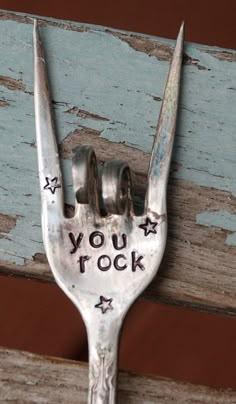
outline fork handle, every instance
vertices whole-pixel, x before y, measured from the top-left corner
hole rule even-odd
[[[88,334],[89,356],[89,387],[88,404],[116,404],[117,365],[120,326],[122,324],[116,322],[97,324],[92,323],[92,327],[87,327]]]

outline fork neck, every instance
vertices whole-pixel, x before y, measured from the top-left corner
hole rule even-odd
[[[89,327],[87,326],[89,353],[89,393],[88,404],[116,404],[117,369],[119,336],[121,325],[121,321],[117,319],[111,322],[107,321],[102,321],[97,324],[93,324]],[[104,318],[107,313],[104,313]]]

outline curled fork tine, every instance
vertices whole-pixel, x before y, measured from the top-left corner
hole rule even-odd
[[[75,194],[76,199],[75,204],[75,213],[79,213],[79,207],[81,204],[85,204],[89,205],[91,209],[95,214],[99,214],[98,191],[98,180],[97,165],[96,156],[92,147],[87,145],[77,146],[73,151],[72,164],[72,168],[73,186]]]
[[[107,213],[114,214],[125,214],[130,215],[133,211],[133,206],[131,196],[131,180],[130,171],[129,167],[127,163],[121,160],[107,162],[104,166],[102,177],[102,196],[104,208]]]
[[[161,215],[166,213],[166,190],[169,170],[174,139],[178,104],[180,82],[183,51],[184,33],[184,23],[182,23],[178,36],[170,68],[159,118],[154,141],[149,168],[148,177],[148,186],[145,203],[145,208],[146,212],[150,211],[155,213]]]
[[[63,200],[62,177],[60,169],[57,145],[54,131],[47,78],[44,55],[42,46],[37,25],[37,20],[34,20],[34,30],[33,34],[34,50],[34,94],[35,112],[36,132],[38,159],[39,177],[42,202],[42,213],[46,214],[49,206],[53,206],[54,210],[58,214],[63,214]]]

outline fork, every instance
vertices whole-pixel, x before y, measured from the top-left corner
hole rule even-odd
[[[173,55],[152,150],[148,174],[148,183],[143,213],[139,216],[135,215],[131,195],[130,169],[127,163],[119,160],[105,163],[99,189],[96,157],[92,147],[85,145],[74,148],[72,162],[73,189],[75,194],[75,210],[73,218],[64,217],[63,187],[56,139],[54,133],[44,55],[36,19],[34,25],[34,93],[36,130],[39,176],[41,197],[41,213],[43,240],[49,264],[57,283],[79,310],[86,325],[89,348],[89,389],[88,404],[114,404],[116,400],[117,368],[118,347],[120,330],[126,314],[132,304],[152,280],[158,271],[165,249],[167,234],[166,190],[175,131],[183,50],[184,25],[181,26]],[[101,212],[101,199],[103,208]]]

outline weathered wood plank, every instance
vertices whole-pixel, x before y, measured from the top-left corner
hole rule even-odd
[[[236,315],[236,162],[235,158],[236,142],[235,130],[236,80],[236,52],[186,43],[183,81],[172,169],[168,194],[169,204],[169,233],[166,255],[159,275],[146,292],[145,296],[153,299]],[[41,19],[41,32],[47,57],[62,165],[66,182],[66,204],[70,211],[73,200],[70,167],[71,149],[74,145],[84,143],[93,145],[100,161],[116,158],[128,160],[134,173],[134,183],[137,209],[140,207],[146,184],[146,176],[150,152],[173,47],[172,41],[141,35],[121,32],[69,22]],[[40,222],[40,206],[35,139],[33,99],[32,38],[32,19],[28,16],[3,12],[0,15],[0,42],[1,54],[0,81],[0,134],[1,138],[0,163],[0,271],[51,281],[52,277],[44,255]]]
[[[31,403],[77,403],[82,404],[87,402],[87,394],[88,372],[87,365],[72,361],[67,361],[56,358],[44,357],[24,352],[2,349],[0,349],[0,403],[10,402]],[[141,376],[131,373],[120,372],[119,377],[119,398],[118,402],[123,404],[164,403],[192,403],[196,404],[201,403],[236,403],[236,392],[229,389],[225,390],[219,390],[205,386],[193,385],[186,383],[163,378],[148,376]]]

